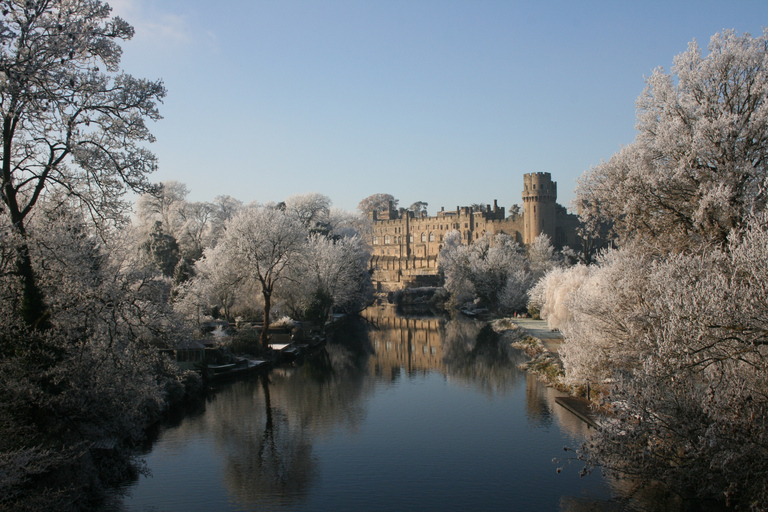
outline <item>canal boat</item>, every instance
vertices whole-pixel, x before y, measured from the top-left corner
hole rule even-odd
[[[208,364],[202,369],[206,372],[206,377],[211,380],[221,380],[246,375],[262,369],[266,369],[271,363],[265,359],[252,359],[242,358],[230,363],[220,364]]]
[[[293,343],[270,343],[269,347],[279,362],[290,362],[296,359],[299,355],[301,351],[297,345]]]

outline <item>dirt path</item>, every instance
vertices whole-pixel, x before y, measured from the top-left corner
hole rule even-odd
[[[532,336],[541,340],[547,350],[557,355],[563,340],[563,335],[559,332],[550,330],[545,320],[535,320],[528,318],[511,318],[512,321],[529,332]]]

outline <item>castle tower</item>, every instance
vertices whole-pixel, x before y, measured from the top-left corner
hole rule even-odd
[[[556,182],[551,181],[551,174],[547,172],[524,174],[524,189],[522,195],[524,206],[524,244],[531,244],[537,236],[543,233],[549,236],[552,243],[556,243],[556,201],[557,197]]]

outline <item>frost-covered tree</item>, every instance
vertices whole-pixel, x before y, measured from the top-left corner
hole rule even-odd
[[[139,227],[150,242],[154,231],[158,231],[158,223],[162,232],[173,239],[178,246],[181,258],[191,264],[201,257],[204,249],[215,241],[214,225],[220,215],[218,204],[205,202],[188,202],[186,198],[189,192],[185,184],[175,181],[167,181],[161,183],[139,198],[136,203],[136,211]],[[219,223],[222,230],[224,226]]]
[[[362,241],[369,240],[372,235],[373,229],[372,223],[369,217],[336,208],[332,208],[329,215],[330,235],[334,237],[344,237],[348,238],[358,236]]]
[[[172,347],[188,333],[173,314],[168,303],[169,284],[135,249],[135,241],[129,237],[98,233],[72,205],[56,201],[53,205],[42,201],[27,225],[30,257],[39,269],[38,285],[46,297],[50,315],[47,330],[31,330],[12,313],[20,284],[10,273],[15,263],[9,258],[0,258],[0,422],[4,426],[0,442],[0,473],[10,477],[0,479],[0,507],[4,510],[63,510],[96,508],[103,486],[115,484],[141,468],[132,451],[143,438],[147,423],[156,420],[169,403],[183,396],[185,378],[158,349]],[[15,242],[4,237],[0,242],[0,256],[12,252]]]
[[[179,232],[184,221],[182,212],[186,204],[186,198],[190,192],[184,183],[172,180],[159,183],[146,193],[140,196],[135,205],[137,218],[142,225],[152,226],[159,221],[164,231],[173,236]]]
[[[224,233],[226,223],[243,208],[243,202],[228,195],[220,195],[215,198],[213,202],[214,208],[211,225],[212,240],[209,244],[215,245],[217,241]]]
[[[549,237],[545,234],[541,234],[534,239],[533,243],[526,247],[526,256],[533,281],[536,282],[550,270],[559,266],[562,264],[562,255],[557,253],[552,245]]]
[[[748,214],[765,210],[768,188],[768,30],[757,38],[747,34],[739,36],[733,31],[725,31],[712,36],[706,56],[694,41],[686,51],[675,58],[671,75],[658,68],[646,81],[646,89],[637,101],[637,139],[605,162],[584,174],[576,193],[591,205],[588,214],[598,213],[611,222],[621,240],[635,239],[664,251],[677,251],[693,245],[708,243],[724,246],[731,230],[742,228]]]
[[[179,213],[182,223],[176,237],[183,255],[186,260],[192,262],[196,261],[202,256],[204,249],[212,244],[215,236],[212,231],[214,214],[216,208],[214,204],[206,202],[187,202]]]
[[[195,263],[191,278],[179,287],[178,296],[174,301],[174,309],[184,315],[189,322],[200,327],[202,322],[217,318],[233,320],[238,317],[257,318],[259,312],[264,308],[260,297],[258,284],[248,277],[248,269],[239,266],[242,261],[232,257],[227,246],[220,244],[206,249],[202,258]]]
[[[330,208],[332,203],[328,197],[318,193],[305,193],[291,196],[285,200],[285,210],[287,214],[293,216],[307,229],[313,229],[328,225]]]
[[[373,294],[373,288],[368,268],[370,254],[359,237],[341,238],[313,235],[309,239],[302,256],[297,264],[290,269],[289,278],[281,288],[281,295],[287,302],[296,318],[304,318],[324,322],[333,310],[349,313],[357,313],[370,304]]]
[[[0,199],[3,203],[2,214],[21,237],[17,252],[17,271],[23,283],[19,312],[29,326],[40,322],[46,309],[26,243],[28,218],[40,200],[52,190],[64,191],[89,209],[95,220],[106,221],[122,217],[127,207],[122,198],[127,189],[143,191],[148,187],[147,174],[155,170],[157,160],[144,144],[154,140],[144,121],[160,119],[156,104],[166,95],[162,83],[138,79],[118,71],[121,50],[119,44],[133,35],[133,28],[122,19],[110,16],[110,7],[99,1],[62,0],[32,1],[14,0],[3,2],[3,16],[0,34],[0,113],[2,117],[2,169],[0,177]]]
[[[510,312],[523,308],[527,302],[527,292],[532,284],[532,277],[521,247],[508,235],[483,236],[471,245],[461,245],[461,235],[457,230],[447,233],[444,245],[439,257],[439,268],[445,278],[445,287],[452,296],[454,303],[458,305],[474,300],[478,306],[487,308],[493,311]]]
[[[423,201],[416,201],[410,205],[408,209],[416,214],[426,214],[427,212],[428,203]]]
[[[360,201],[357,208],[360,213],[364,215],[368,215],[372,212],[384,212],[389,211],[390,207],[397,208],[399,201],[393,195],[385,193],[376,193]]]
[[[571,304],[574,294],[586,280],[591,268],[581,264],[568,268],[557,267],[548,271],[529,292],[529,304],[539,311],[542,319],[547,321],[549,328],[561,330],[572,319]]]
[[[244,208],[227,223],[225,236],[222,242],[231,259],[251,279],[259,285],[264,303],[264,324],[261,336],[261,341],[264,347],[268,347],[268,331],[275,287],[285,276],[286,270],[297,262],[306,244],[307,230],[300,222],[280,209],[261,206]]]
[[[672,76],[657,69],[638,102],[638,136],[632,144],[586,174],[578,187],[589,217],[598,218],[617,231],[617,247],[602,254],[594,265],[549,273],[532,295],[566,336],[561,350],[568,383],[597,385],[612,413],[582,451],[589,467],[600,466],[615,474],[664,483],[684,498],[723,501],[736,508],[768,509],[768,434],[767,299],[768,237],[765,214],[768,143],[768,31],[756,38],[727,31],[712,37],[706,57],[694,42],[676,59]]]
[[[659,262],[638,255],[636,251],[620,250],[605,258],[584,282],[571,302],[573,317],[565,326],[564,362],[570,379],[593,379],[602,384],[613,415],[585,447],[589,463],[617,474],[664,482],[685,498],[711,499],[758,510],[768,507],[768,366],[766,350],[768,343],[768,233],[765,215],[751,218],[743,233],[733,233],[726,247],[671,256]]]

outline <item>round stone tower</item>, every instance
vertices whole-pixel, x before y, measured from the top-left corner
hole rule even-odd
[[[556,202],[557,198],[556,183],[551,180],[551,174],[547,172],[524,174],[524,189],[522,195],[524,206],[524,244],[531,244],[537,236],[543,233],[549,236],[552,243],[556,243]]]

